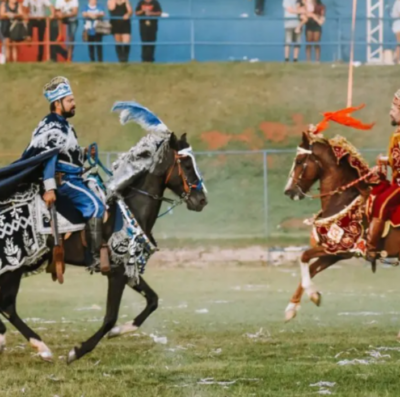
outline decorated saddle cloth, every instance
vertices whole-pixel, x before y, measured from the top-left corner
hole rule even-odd
[[[6,272],[15,270],[23,266],[34,267],[43,263],[49,250],[46,243],[48,235],[51,234],[50,215],[41,197],[38,185],[32,185],[20,192],[16,193],[6,200],[0,201],[0,275]],[[149,258],[157,249],[148,239],[129,210],[123,202],[118,199],[116,221],[114,231],[108,243],[110,248],[112,267],[124,266],[126,276],[138,279],[139,275],[144,273],[145,267]],[[85,229],[85,224],[72,222],[81,219],[72,213],[67,217],[57,212],[59,230],[61,234],[79,231]]]
[[[366,243],[364,234],[365,230],[363,225],[365,200],[359,195],[352,203],[339,213],[327,218],[321,218],[319,213],[314,220],[313,235],[316,241],[324,248],[327,253],[332,254],[351,252],[357,253],[364,255],[365,253]]]
[[[326,218],[321,218],[321,212],[316,215],[312,221],[313,227],[313,237],[325,250],[328,254],[334,254],[351,252],[361,255],[366,255],[365,224],[366,220],[365,215],[366,202],[362,196],[358,196],[355,200],[337,214]],[[352,168],[356,169],[359,177],[363,177],[369,173],[370,169],[368,164],[354,146],[347,141],[344,137],[337,136],[328,141],[338,162],[343,161],[347,161]],[[367,178],[366,182],[373,185],[379,185],[381,181],[381,177],[378,173],[374,173]]]
[[[0,201],[0,275],[8,271],[16,270],[22,266],[32,266],[42,262],[48,250],[46,243],[48,234],[51,234],[50,221],[50,215],[41,197],[38,185],[34,184],[14,194],[6,200]],[[66,233],[81,230],[86,226],[80,222],[75,224],[59,213],[58,212],[59,229],[61,233]]]

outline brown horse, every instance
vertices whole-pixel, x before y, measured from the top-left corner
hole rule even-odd
[[[338,160],[330,141],[322,138],[316,139],[307,133],[303,133],[302,140],[297,152],[289,179],[285,188],[285,193],[293,200],[300,200],[306,197],[317,198],[307,194],[316,181],[320,180],[320,193],[317,197],[321,199],[321,211],[318,218],[324,220],[334,219],[339,213],[344,213],[356,199],[364,204],[370,193],[370,187],[361,177],[356,168],[352,167],[345,156]],[[301,282],[286,308],[285,315],[287,322],[295,317],[300,306],[300,301],[304,290],[313,302],[319,307],[321,301],[321,296],[311,279],[317,274],[341,260],[348,259],[356,255],[355,251],[351,249],[344,249],[334,253],[329,251],[326,246],[318,243],[303,253],[300,260],[301,276]],[[380,239],[379,251],[386,251],[386,257],[399,258],[400,238],[400,230],[391,227],[385,238]],[[357,224],[352,226],[358,230],[363,238],[367,225],[366,217],[362,215],[362,219]]]

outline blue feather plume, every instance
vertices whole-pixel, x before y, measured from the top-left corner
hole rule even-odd
[[[140,125],[144,129],[149,132],[159,134],[165,134],[170,132],[167,126],[153,113],[148,109],[136,102],[126,101],[128,102],[117,102],[113,104],[112,111],[115,112],[120,112],[120,121],[122,125],[132,121]]]

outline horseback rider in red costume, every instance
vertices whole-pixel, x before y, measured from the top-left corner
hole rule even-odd
[[[367,244],[367,258],[373,262],[377,257],[378,251],[378,246],[383,233],[386,221],[390,220],[393,212],[400,204],[400,90],[398,90],[394,96],[390,112],[391,124],[397,128],[391,138],[388,151],[388,156],[379,156],[377,160],[379,166],[390,166],[392,170],[392,181],[381,185],[376,193],[377,195],[374,201],[372,213],[372,220],[368,229]]]

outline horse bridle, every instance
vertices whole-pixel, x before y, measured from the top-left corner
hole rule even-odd
[[[181,159],[189,157],[187,155],[180,152],[174,151],[174,160],[173,164],[169,167],[165,181],[165,185],[167,185],[171,178],[173,173],[176,166],[178,167],[178,174],[181,178],[183,183],[184,189],[184,193],[180,197],[179,201],[175,200],[162,196],[155,195],[143,190],[133,187],[129,187],[129,189],[158,201],[165,202],[169,203],[175,207],[180,204],[184,201],[186,202],[189,198],[192,190],[200,190],[203,188],[203,184],[202,180],[199,180],[198,183],[190,183],[183,170],[181,163]],[[132,197],[132,195],[128,195],[126,198]]]
[[[181,163],[181,159],[187,158],[189,156],[181,152],[174,151],[174,162],[169,169],[167,173],[167,176],[165,181],[165,185],[167,185],[171,178],[176,165],[178,168],[178,174],[181,178],[183,183],[184,189],[184,193],[180,196],[184,201],[188,200],[192,190],[201,190],[203,186],[203,183],[201,179],[196,183],[190,183],[183,170]]]
[[[295,184],[296,188],[300,191],[300,193],[306,197],[311,198],[315,198],[311,195],[308,195],[308,194],[304,192],[299,184],[303,177],[308,165],[308,161],[311,155],[313,155],[312,149],[312,145],[309,149],[305,149],[299,146],[297,149],[296,157],[295,157],[293,166],[289,174],[289,178],[293,178],[293,175],[296,164],[296,160],[299,155],[304,155],[305,153],[306,157],[302,163],[302,170],[300,174],[296,179]],[[320,168],[320,164],[318,160],[316,159],[315,161],[319,168]]]
[[[295,186],[299,190],[301,194],[308,198],[313,199],[321,198],[331,196],[342,193],[348,189],[354,187],[360,182],[364,181],[372,175],[379,170],[379,167],[374,167],[367,173],[355,180],[334,190],[328,192],[323,194],[311,195],[303,191],[299,184],[306,170],[308,161],[310,156],[313,155],[312,148],[312,144],[309,149],[305,149],[298,146],[294,164],[292,169],[290,175],[294,172],[295,163],[298,155],[305,154],[307,155],[302,165],[303,167],[302,171],[296,181]],[[315,159],[315,162],[320,170],[322,168],[320,163],[318,159]]]

